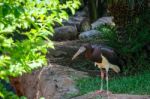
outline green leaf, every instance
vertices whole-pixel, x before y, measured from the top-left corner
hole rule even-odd
[[[11,7],[12,6],[6,3],[4,3],[2,7],[2,9],[3,17],[4,17],[10,13],[11,13],[11,9],[12,11]]]
[[[0,91],[0,97],[3,98],[4,98],[4,96]]]

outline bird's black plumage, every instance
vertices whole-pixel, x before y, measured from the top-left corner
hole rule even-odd
[[[101,63],[102,62],[102,58],[101,55],[102,55],[107,58],[107,59],[111,64],[119,66],[122,71],[122,68],[120,59],[117,54],[114,50],[113,48],[107,46],[101,45],[95,45],[87,44],[83,46],[86,48],[85,54],[86,58],[87,58],[94,62]]]

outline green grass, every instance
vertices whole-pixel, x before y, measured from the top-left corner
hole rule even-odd
[[[115,93],[132,94],[145,94],[150,95],[150,71],[149,71],[136,75],[132,76],[120,77],[122,76],[117,77],[117,76],[110,79],[109,82],[109,91],[113,92],[111,93]],[[100,88],[100,77],[85,77],[87,78],[78,79],[76,84],[80,91],[80,95],[93,91],[101,89]],[[106,89],[106,86],[104,86],[104,89]],[[105,81],[104,84],[106,84]]]

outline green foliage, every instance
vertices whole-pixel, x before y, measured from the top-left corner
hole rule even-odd
[[[135,18],[135,22],[134,20],[133,23],[128,25],[129,26],[125,27],[127,35],[128,35],[128,37],[125,42],[120,42],[118,39],[117,33],[116,33],[117,31],[115,27],[109,26],[102,26],[97,29],[102,32],[103,32],[103,39],[105,39],[109,42],[106,42],[111,46],[117,49],[119,50],[117,51],[121,51],[119,52],[125,55],[126,54],[136,53],[142,50],[143,47],[149,42],[150,42],[150,35],[149,31],[150,33],[149,23],[150,23],[148,19],[148,16],[150,16],[150,12],[148,11],[139,17]],[[147,20],[147,22],[144,21]],[[144,24],[144,28],[143,26]]]
[[[121,42],[118,42],[118,38],[116,32],[116,28],[108,25],[104,25],[97,28],[97,30],[101,31],[103,33],[102,38],[105,42],[106,40],[106,44],[107,43],[111,46],[117,48],[121,46],[121,44],[118,44]]]
[[[29,0],[1,0],[0,3],[0,79],[3,79],[7,81],[9,80],[9,77],[15,77],[23,74],[24,73],[30,72],[34,69],[47,64],[45,56],[47,52],[47,48],[53,48],[53,44],[51,40],[47,36],[52,36],[54,31],[53,28],[56,22],[61,24],[62,20],[64,19],[68,19],[68,14],[66,13],[66,9],[69,8],[73,14],[75,13],[75,9],[76,9],[80,6],[79,0],[71,0],[67,1],[61,4],[59,0],[33,0],[35,1]],[[0,92],[0,97],[11,96],[13,96],[8,93],[7,93],[3,86],[0,86],[1,91]],[[9,98],[11,97],[6,97]]]
[[[11,91],[7,91],[7,90],[0,82],[0,93],[1,91],[0,96],[2,99],[27,99],[27,98],[23,96],[21,97],[19,97],[12,92]]]
[[[140,70],[140,71],[142,70],[141,67],[144,68],[148,68],[148,66],[144,66],[146,65],[142,63],[148,63],[145,61],[149,61],[148,58],[147,52],[145,52],[145,48],[143,47],[147,46],[150,41],[150,30],[149,26],[150,22],[149,19],[150,15],[150,11],[149,10],[145,11],[140,15],[139,16],[134,18],[131,24],[128,24],[127,27],[125,27],[127,37],[125,41],[124,42],[120,42],[118,39],[117,30],[115,27],[109,26],[102,26],[97,29],[102,32],[103,32],[103,39],[107,41],[105,42],[110,46],[114,48],[120,53],[121,57],[125,59],[127,63],[129,70],[130,68],[130,73],[133,72]]]

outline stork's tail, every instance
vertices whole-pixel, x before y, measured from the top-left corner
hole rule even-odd
[[[121,72],[120,71],[120,70],[119,66],[115,65],[111,65],[111,68],[117,73]]]

